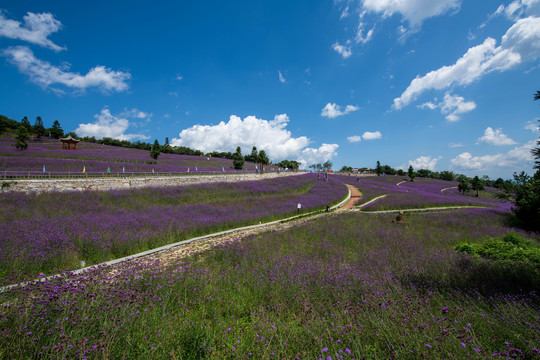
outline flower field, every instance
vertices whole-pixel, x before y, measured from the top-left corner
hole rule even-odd
[[[297,204],[301,202],[303,211],[322,209],[327,205],[339,202],[347,195],[347,188],[339,181],[317,181],[316,175],[305,174],[267,180],[236,183],[219,183],[157,188],[159,187],[111,191],[58,192],[30,194],[12,192],[0,194],[0,219],[0,284],[18,282],[28,277],[33,278],[39,273],[54,274],[64,269],[75,269],[80,267],[82,262],[89,265],[129,255],[204,234],[250,224],[282,218],[297,212]]]
[[[519,269],[488,261],[477,261],[453,250],[460,241],[473,242],[507,233],[504,214],[494,209],[468,209],[410,215],[406,226],[390,223],[391,215],[365,214],[361,212],[334,214],[279,232],[268,232],[216,247],[209,251],[167,264],[152,259],[135,261],[112,269],[102,268],[72,278],[42,283],[0,294],[0,358],[23,359],[31,358],[54,359],[68,358],[221,359],[228,358],[281,359],[368,359],[468,358],[479,359],[538,358],[540,345],[540,318],[537,280],[524,276]]]
[[[164,153],[160,155],[156,165],[150,156],[148,151],[137,149],[104,145],[95,143],[79,142],[77,150],[63,150],[59,140],[45,138],[39,142],[30,141],[28,149],[24,151],[17,151],[12,138],[0,138],[0,175],[24,175],[30,173],[42,173],[44,166],[47,173],[66,173],[81,174],[84,166],[86,173],[106,173],[109,168],[111,173],[133,173],[146,172],[150,174],[153,170],[160,173],[181,172],[207,172],[220,172],[255,171],[255,164],[245,162],[243,170],[234,170],[230,159],[212,158],[201,156],[181,155]],[[269,166],[267,170],[272,171],[273,167]]]

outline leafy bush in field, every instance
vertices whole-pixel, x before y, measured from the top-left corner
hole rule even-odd
[[[540,247],[532,241],[521,236],[514,232],[510,232],[500,238],[490,238],[483,242],[474,244],[466,243],[460,243],[454,248],[459,252],[482,257],[494,260],[520,262],[531,262],[540,268]]]

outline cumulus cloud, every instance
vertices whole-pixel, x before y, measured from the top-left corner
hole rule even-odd
[[[253,146],[265,151],[271,160],[279,161],[283,159],[298,160],[305,165],[327,161],[336,155],[338,144],[324,144],[318,148],[308,148],[309,140],[306,136],[293,137],[290,131],[286,128],[290,119],[286,114],[275,115],[273,120],[269,121],[252,116],[248,116],[243,119],[235,115],[231,115],[228,122],[223,121],[216,125],[195,125],[181,131],[178,138],[173,138],[170,143],[174,146],[186,146],[206,152],[217,151],[234,151],[238,145],[246,152],[250,151]]]
[[[17,66],[20,72],[29,76],[31,81],[44,88],[48,88],[54,84],[60,84],[83,92],[86,88],[97,87],[105,91],[116,91],[120,92],[126,90],[128,86],[127,82],[131,76],[128,72],[114,71],[103,66],[97,66],[89,70],[86,75],[70,72],[66,69],[54,66],[48,62],[37,59],[29,48],[25,46],[18,46],[5,49],[2,53],[11,63]]]
[[[306,168],[309,164],[323,163],[330,160],[337,155],[337,150],[340,145],[334,144],[323,144],[317,149],[311,148],[307,148],[303,150],[298,158],[298,160],[303,168]]]
[[[382,135],[380,131],[371,132],[367,131],[360,136],[360,135],[349,136],[347,139],[350,143],[360,142],[363,140],[372,140],[381,139]]]
[[[49,35],[56,32],[61,29],[62,25],[60,21],[56,20],[52,14],[48,13],[39,13],[39,14],[28,12],[23,18],[24,24],[15,20],[7,19],[0,9],[0,35],[8,38],[26,41],[56,51],[65,50],[65,47],[60,47],[47,38]]]
[[[363,136],[362,134],[362,139],[365,140],[372,140],[381,139],[382,137],[382,136],[381,132],[377,131],[373,132],[364,132]]]
[[[442,157],[438,157],[434,158],[430,156],[421,156],[414,160],[409,160],[408,165],[413,167],[415,169],[425,169],[429,170],[434,171],[438,162]]]
[[[362,141],[362,137],[358,135],[353,135],[355,136],[351,136],[347,137],[347,140],[351,143],[360,142]]]
[[[333,50],[334,50],[338,53],[345,59],[351,56],[352,54],[352,52],[350,46],[346,46],[342,45],[337,42],[332,45]]]
[[[474,156],[470,152],[465,152],[451,159],[450,163],[453,168],[461,170],[486,170],[493,167],[506,168],[522,168],[530,164],[534,161],[530,151],[535,145],[536,141],[531,141],[523,145],[516,147],[505,153],[500,153],[492,155]]]
[[[447,115],[446,119],[452,122],[460,119],[460,115],[471,111],[476,108],[476,104],[472,101],[466,101],[463,97],[456,95],[451,95],[450,93],[446,93],[442,102],[435,104],[432,102],[428,102],[418,106],[418,107],[423,109],[427,108],[433,110],[439,108],[441,109],[441,113]]]
[[[388,17],[397,13],[401,15],[404,20],[408,22],[411,28],[419,28],[424,20],[450,12],[455,12],[460,10],[461,0],[363,0],[363,9],[380,14],[384,17]]]
[[[342,111],[342,107],[338,105],[335,103],[329,103],[322,109],[321,116],[330,118],[334,118],[348,114],[352,112],[357,111],[360,109],[358,106],[348,105]]]
[[[140,119],[143,114],[147,117],[147,114],[136,109],[128,110],[117,116],[113,115],[107,107],[104,107],[100,113],[95,115],[96,121],[92,123],[80,124],[75,131],[79,136],[86,136],[99,138],[108,137],[121,140],[148,139],[150,138],[142,134],[124,134],[131,124],[127,117],[133,116]]]
[[[488,37],[482,44],[470,48],[455,64],[432,71],[421,77],[417,76],[410,84],[400,97],[394,99],[393,108],[399,110],[414,101],[425,91],[431,89],[440,90],[456,85],[465,86],[494,71],[506,71],[524,62],[534,60],[540,57],[540,18],[530,17],[521,19],[511,26],[503,37],[500,46],[496,46],[496,40]]]
[[[482,137],[478,138],[479,141],[488,143],[488,144],[500,146],[503,145],[515,145],[516,142],[503,133],[501,128],[494,130],[490,127],[487,127]]]

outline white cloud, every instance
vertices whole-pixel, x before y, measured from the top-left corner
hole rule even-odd
[[[352,54],[352,50],[351,52],[350,46],[346,46],[342,45],[337,42],[332,45],[333,50],[334,50],[337,52],[345,59],[351,56]]]
[[[319,163],[323,163],[330,160],[337,155],[337,150],[340,145],[334,144],[325,144],[323,143],[318,149],[310,148],[303,149],[297,161],[301,163],[301,168],[307,168],[308,165],[313,164]]]
[[[355,37],[355,41],[357,44],[362,43],[360,44],[365,44],[371,40],[372,39],[375,27],[374,27],[369,30],[364,35],[364,31],[365,25],[361,20],[357,28],[357,32]]]
[[[474,156],[468,152],[465,152],[457,156],[450,161],[452,167],[456,169],[467,170],[486,170],[493,167],[506,168],[522,168],[530,164],[532,164],[533,160],[530,150],[534,147],[536,142],[533,140],[521,146],[516,147],[505,153],[500,153],[492,155]]]
[[[482,137],[478,138],[479,141],[488,143],[488,144],[500,146],[503,145],[515,145],[516,142],[503,133],[501,128],[494,130],[490,127],[487,127]]]
[[[20,72],[29,76],[31,81],[37,84],[43,88],[47,88],[53,84],[61,84],[65,86],[79,90],[84,90],[90,87],[98,87],[105,91],[125,91],[128,87],[127,81],[132,77],[129,73],[114,71],[103,66],[97,66],[89,70],[86,75],[82,75],[66,71],[47,62],[37,59],[29,48],[25,46],[9,47],[1,53],[3,56],[7,57],[9,61],[17,66]]]
[[[7,19],[0,9],[0,35],[8,38],[26,41],[56,51],[65,50],[65,47],[61,47],[55,44],[51,40],[47,39],[49,35],[56,32],[61,29],[62,25],[60,21],[56,20],[52,14],[48,13],[42,13],[38,14],[29,12],[23,17],[24,21],[24,24],[15,20]]]
[[[355,136],[351,136],[347,137],[347,140],[351,143],[360,142],[362,141],[362,137],[358,135],[353,135]]]
[[[362,134],[362,139],[365,140],[372,140],[381,139],[382,137],[382,136],[381,132],[377,131],[373,132],[364,132],[363,136]]]
[[[454,85],[465,86],[479,79],[483,76],[494,71],[505,71],[525,61],[530,61],[540,57],[540,18],[528,17],[517,21],[506,33],[502,38],[501,45],[496,47],[496,40],[488,37],[483,43],[469,49],[455,64],[432,71],[421,77],[417,76],[410,84],[400,97],[394,99],[393,108],[398,110],[416,100],[420,94],[429,89],[441,90]]]
[[[179,81],[183,80],[184,77],[182,77],[184,76],[178,73],[176,75],[176,80],[180,80]]]
[[[536,16],[540,15],[540,0],[516,0],[506,6],[501,4],[496,11],[490,17],[502,15],[506,16],[509,20],[516,20],[523,16]]]
[[[315,162],[326,161],[335,156],[338,145],[334,144],[323,144],[319,149],[307,148],[310,140],[304,136],[293,138],[291,132],[286,129],[289,119],[286,114],[277,115],[270,121],[256,118],[255,116],[249,116],[243,119],[235,115],[231,115],[228,122],[221,122],[216,125],[196,125],[181,131],[178,138],[172,139],[171,146],[185,146],[198,149],[204,152],[217,151],[234,151],[238,145],[246,152],[250,151],[253,146],[265,151],[271,159],[276,161],[287,159],[302,161],[308,164]]]
[[[524,129],[532,131],[536,133],[539,131],[539,124],[535,121],[528,121]]]
[[[389,17],[396,13],[400,14],[409,24],[411,28],[415,29],[419,28],[424,20],[450,12],[454,12],[459,11],[461,2],[461,0],[363,0],[363,9],[380,14],[384,17]]]
[[[322,109],[321,116],[330,118],[334,118],[348,114],[352,112],[357,111],[361,108],[357,107],[359,106],[347,105],[344,110],[342,110],[341,106],[340,106],[335,103],[329,103]]]
[[[460,143],[449,143],[449,147],[453,148],[464,147],[464,145]]]
[[[421,156],[414,160],[411,160],[408,162],[409,166],[413,166],[414,169],[425,169],[429,170],[434,171],[438,162],[438,161],[443,158],[441,156],[434,158],[430,156]]]
[[[432,102],[427,102],[417,107],[423,109],[428,108],[432,110],[439,108],[441,109],[441,113],[447,115],[446,119],[450,121],[456,121],[460,119],[459,115],[472,111],[476,108],[476,104],[472,101],[467,102],[463,97],[457,95],[453,95],[446,93],[442,102],[436,104]]]
[[[280,70],[279,72],[278,70],[279,80],[281,83],[285,83],[286,81],[286,80]]]
[[[144,139],[148,139],[149,137],[142,134],[125,134],[125,132],[131,124],[127,118],[130,113],[134,113],[136,118],[138,113],[143,113],[133,108],[134,112],[129,111],[123,113],[118,116],[114,116],[106,106],[100,113],[95,115],[96,121],[92,123],[83,124],[79,124],[78,128],[74,131],[80,136],[86,136],[99,138],[108,137],[123,140]]]

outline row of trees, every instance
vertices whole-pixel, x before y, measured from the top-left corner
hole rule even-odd
[[[333,165],[331,161],[327,161],[322,164],[319,163],[310,165],[310,166],[308,167],[314,171],[320,172],[318,171],[326,171],[331,169]],[[352,172],[352,169],[351,170]]]

